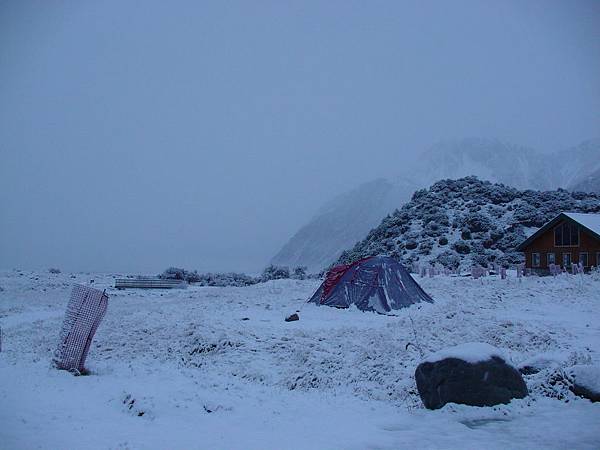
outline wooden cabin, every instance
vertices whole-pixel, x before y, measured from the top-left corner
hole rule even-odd
[[[559,215],[547,223],[516,248],[525,253],[525,267],[533,272],[544,273],[548,272],[550,264],[556,264],[570,271],[572,264],[581,262],[586,271],[593,266],[598,267],[600,263],[600,214],[570,213],[566,212]]]

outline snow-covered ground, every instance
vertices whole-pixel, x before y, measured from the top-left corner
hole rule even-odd
[[[562,375],[572,365],[600,363],[600,276],[569,276],[500,280],[494,277],[479,279],[444,277],[417,279],[436,302],[406,309],[394,317],[303,304],[319,283],[315,281],[282,280],[243,288],[193,287],[171,291],[113,290],[114,276],[94,274],[52,274],[11,271],[0,273],[0,320],[3,336],[0,358],[0,449],[53,449],[91,448],[110,449],[399,449],[403,448],[486,449],[525,448],[600,449],[600,405],[576,397],[567,390]],[[489,409],[450,405],[434,412],[423,409],[415,387],[414,370],[422,358],[445,347],[473,341],[485,342],[501,349],[517,367],[525,361],[546,360],[547,368],[525,378],[531,394],[527,398]],[[50,360],[57,341],[72,282],[87,284],[93,278],[95,287],[106,288],[110,296],[108,312],[96,335],[87,363],[92,375],[76,377],[51,368]],[[286,323],[283,317],[299,309],[300,321]]]

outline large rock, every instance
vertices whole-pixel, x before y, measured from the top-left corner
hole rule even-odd
[[[570,368],[570,373],[573,380],[573,384],[571,390],[574,394],[592,401],[593,402],[600,402],[600,366],[588,365],[577,365]]]
[[[423,361],[416,369],[415,376],[418,390],[425,407],[429,409],[438,409],[449,403],[455,403],[476,406],[490,406],[509,403],[513,398],[524,398],[528,393],[526,385],[519,371],[506,362],[506,359],[499,350],[490,345],[482,343],[469,343],[446,349],[433,354]]]

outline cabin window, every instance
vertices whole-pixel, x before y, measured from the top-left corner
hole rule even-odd
[[[558,226],[554,230],[555,246],[579,246],[579,229],[577,225],[569,222],[565,222]]]
[[[584,267],[588,267],[588,254],[587,252],[583,252],[579,254],[579,261],[582,265]]]
[[[548,253],[547,256],[547,265],[554,264],[556,264],[555,255],[555,253]]]
[[[541,258],[540,257],[540,253],[532,253],[532,267],[539,267],[540,265]]]
[[[571,254],[569,253],[564,253],[562,254],[563,260],[563,267],[567,269],[570,267],[571,263]]]

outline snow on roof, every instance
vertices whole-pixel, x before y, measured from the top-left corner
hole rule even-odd
[[[581,213],[565,212],[564,214],[573,220],[577,222],[595,233],[600,235],[600,214]]]
[[[472,364],[489,360],[495,356],[500,358],[507,362],[508,361],[503,352],[499,349],[487,343],[472,342],[461,344],[456,346],[443,349],[431,354],[422,361],[425,362],[433,363],[444,359],[451,358],[459,359]]]

